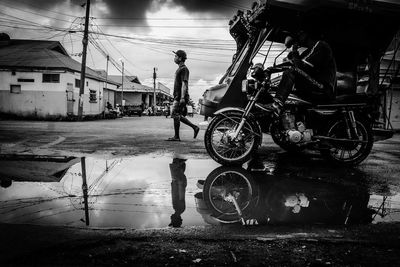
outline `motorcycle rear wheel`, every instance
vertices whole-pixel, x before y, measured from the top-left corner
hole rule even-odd
[[[255,121],[249,118],[245,123],[239,135],[238,140],[232,140],[231,137],[236,128],[239,124],[241,120],[242,114],[238,112],[227,112],[216,116],[215,116],[208,126],[204,136],[205,147],[209,155],[217,162],[225,166],[240,165],[249,160],[254,151],[257,149],[261,142],[259,127]]]
[[[330,160],[334,162],[346,165],[352,166],[360,164],[369,154],[372,148],[373,144],[373,133],[371,128],[367,124],[360,121],[356,121],[356,126],[360,141],[363,141],[363,143],[351,143],[336,141],[328,141],[329,149],[325,150],[321,150],[321,154]],[[340,121],[336,121],[330,124],[326,136],[336,138],[340,138],[347,139],[347,127],[345,121],[341,120]]]

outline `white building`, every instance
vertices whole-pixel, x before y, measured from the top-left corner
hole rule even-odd
[[[0,114],[4,115],[48,119],[74,117],[78,115],[79,92],[81,64],[70,57],[61,44],[57,41],[25,40],[10,39],[2,33],[0,40]],[[120,83],[111,80],[105,84],[105,77],[89,68],[86,68],[86,75],[83,99],[83,116],[95,116],[103,113],[106,103],[104,88],[108,88],[106,92],[110,100],[109,94],[114,95]]]

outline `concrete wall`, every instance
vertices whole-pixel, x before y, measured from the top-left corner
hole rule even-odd
[[[17,72],[13,76],[11,72],[0,72],[0,112],[10,114],[21,116],[33,116],[42,118],[50,116],[55,117],[65,116],[66,112],[66,83],[63,89],[61,85],[65,83],[64,77],[65,73],[60,73],[60,83],[42,83],[42,73],[36,72]],[[18,94],[10,92],[10,85],[21,85],[21,93]],[[18,79],[34,79],[34,82],[18,82]]]
[[[400,88],[398,89],[393,89],[392,103],[391,108],[390,117],[390,121],[394,129],[399,130],[400,128]],[[387,97],[387,113],[389,116],[389,109],[391,97],[390,99],[390,93],[388,92],[389,95]]]
[[[110,102],[114,108],[116,104],[115,99],[116,92],[112,90],[104,89],[103,98],[103,102],[105,106],[107,102]]]
[[[0,112],[3,113],[21,116],[32,116],[40,118],[57,117],[67,117],[67,90],[71,90],[70,97],[74,100],[70,103],[73,111],[71,115],[78,115],[79,95],[79,88],[75,86],[75,79],[80,79],[80,73],[64,72],[46,72],[49,73],[60,73],[60,83],[42,83],[42,72],[15,72],[15,76],[9,71],[0,71]],[[83,115],[96,115],[102,113],[105,108],[103,87],[104,89],[106,83],[87,78],[85,83],[83,99]],[[10,84],[21,86],[21,93],[10,93]],[[96,91],[96,101],[89,101],[90,97],[90,90]],[[34,82],[22,82],[17,80],[20,79],[34,79]],[[116,88],[116,85],[107,85],[108,88]]]
[[[123,97],[125,101],[125,105],[140,105],[142,102],[142,93],[136,92],[126,92],[124,91]],[[120,91],[116,93],[116,102],[117,104],[121,104],[121,93]]]

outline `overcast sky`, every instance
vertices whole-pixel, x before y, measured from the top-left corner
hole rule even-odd
[[[121,64],[120,60],[124,61],[125,73],[129,75],[136,75],[143,84],[152,86],[152,77],[153,67],[157,68],[158,81],[172,88],[174,73],[177,67],[173,60],[174,56],[171,50],[184,49],[188,55],[187,65],[190,71],[190,93],[195,102],[200,97],[206,88],[217,83],[229,65],[236,46],[228,31],[228,22],[238,9],[249,9],[253,1],[249,0],[91,0],[90,42],[87,57],[87,66],[96,69],[106,69],[106,53],[115,64]],[[40,39],[60,41],[74,59],[81,61],[78,55],[82,50],[81,42],[85,11],[85,7],[80,6],[87,0],[0,0],[0,32],[6,32],[14,39]],[[120,73],[110,62],[109,67],[109,73],[115,75]]]

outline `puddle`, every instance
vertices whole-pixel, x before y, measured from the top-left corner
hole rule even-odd
[[[30,156],[14,156],[0,155],[0,223],[23,224],[58,225],[144,229],[165,227],[169,225],[196,226],[208,224],[216,224],[239,221],[237,206],[243,214],[244,219],[255,219],[260,223],[333,223],[342,224],[399,221],[400,195],[396,190],[398,185],[389,183],[381,177],[379,172],[363,168],[353,169],[339,169],[334,167],[320,166],[312,161],[309,166],[285,158],[283,165],[279,159],[257,161],[246,164],[241,168],[229,168],[221,167],[211,159],[191,159],[185,160],[176,158],[140,156],[108,160],[92,158]],[[198,189],[197,180],[204,180],[204,190]],[[386,189],[376,194],[377,185]]]
[[[140,157],[105,160],[90,158],[85,159],[87,187],[88,219],[85,215],[85,199],[83,190],[82,167],[81,158],[67,158],[63,161],[45,157],[33,159],[14,160],[10,159],[1,161],[1,166],[10,166],[2,171],[3,179],[5,170],[13,181],[10,186],[0,189],[0,222],[6,223],[60,225],[84,226],[88,220],[91,227],[119,227],[139,229],[165,227],[170,223],[170,217],[174,212],[171,197],[171,175],[170,166],[172,158],[152,158]],[[182,215],[183,225],[201,225],[205,224],[200,214],[196,211],[195,202],[193,197],[197,180],[205,177],[217,164],[209,160],[188,160],[186,164],[185,174],[187,181],[187,186],[183,190],[181,197],[185,197],[185,210]]]

